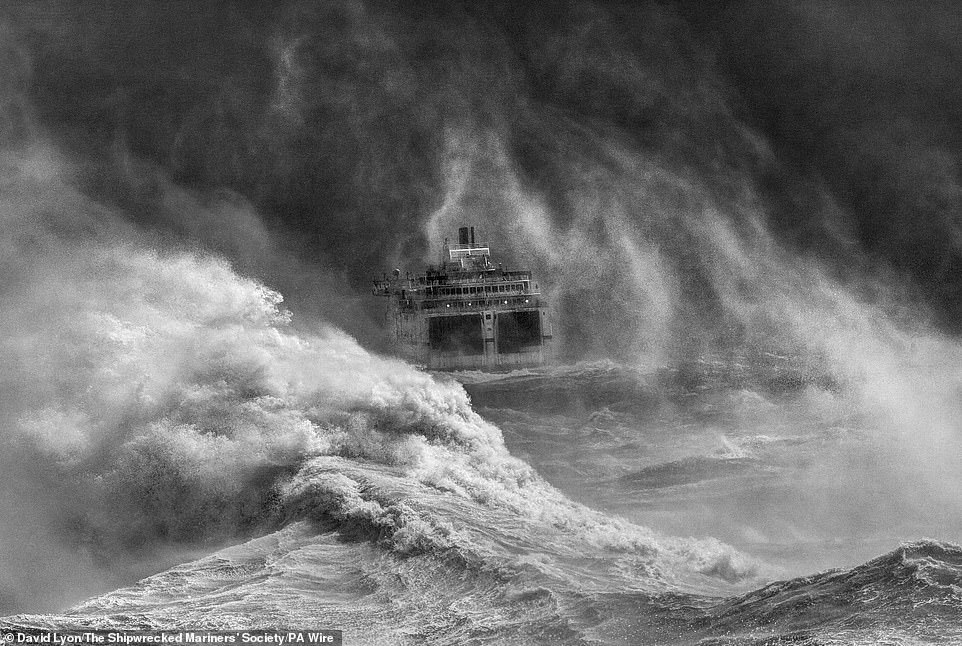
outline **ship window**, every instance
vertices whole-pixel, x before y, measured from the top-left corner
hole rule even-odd
[[[498,352],[502,354],[517,352],[532,346],[539,346],[541,342],[541,327],[538,312],[534,311],[524,311],[520,312],[504,312],[498,318],[497,332],[498,344]]]
[[[483,354],[483,340],[479,315],[474,315],[451,316],[429,317],[429,339],[431,349],[446,352],[455,352],[459,354]]]
[[[485,317],[488,321],[489,320],[492,318],[492,315],[489,313],[485,315]]]

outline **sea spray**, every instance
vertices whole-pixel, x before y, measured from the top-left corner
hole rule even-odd
[[[43,241],[45,264],[23,249],[19,261],[8,264],[15,292],[2,295],[7,305],[17,298],[17,319],[7,326],[2,359],[13,368],[4,378],[19,395],[4,409],[5,473],[21,482],[13,491],[17,519],[55,545],[65,557],[84,553],[93,569],[110,572],[115,563],[144,558],[167,545],[213,544],[272,529],[289,518],[323,518],[349,530],[367,522],[379,543],[400,553],[472,548],[474,538],[458,545],[457,516],[436,515],[406,489],[420,482],[416,497],[439,491],[515,518],[506,524],[561,532],[560,553],[577,553],[579,543],[650,562],[653,578],[674,579],[673,568],[729,579],[751,575],[754,564],[717,543],[659,538],[650,532],[571,503],[505,449],[500,431],[473,411],[466,393],[455,381],[439,381],[400,362],[371,355],[344,333],[329,327],[310,333],[294,329],[277,293],[252,280],[238,276],[224,260],[187,251],[157,251],[146,241],[117,241],[110,232],[110,214],[90,202],[91,221],[106,229],[101,238],[76,240],[58,234],[55,221],[20,221],[20,233]],[[398,490],[382,500],[376,475],[365,475],[364,464],[384,465]],[[314,461],[336,459],[343,465],[313,476]],[[482,563],[491,555],[482,548],[474,557]]]

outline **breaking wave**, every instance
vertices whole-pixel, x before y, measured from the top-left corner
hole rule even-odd
[[[18,394],[4,414],[4,477],[29,485],[9,488],[19,496],[6,509],[39,532],[65,556],[81,553],[95,572],[166,546],[216,545],[306,519],[345,534],[363,537],[397,554],[443,553],[472,564],[510,563],[516,553],[541,549],[552,559],[600,559],[614,554],[628,567],[648,573],[632,586],[702,585],[701,578],[716,579],[723,585],[752,578],[758,565],[718,541],[668,538],[571,502],[505,448],[500,430],[477,415],[460,383],[440,381],[401,362],[368,354],[350,336],[331,328],[309,331],[295,329],[276,292],[235,274],[225,261],[185,251],[160,253],[143,244],[102,241],[75,245],[39,229],[58,261],[40,268],[26,256],[10,268],[24,288],[5,293],[6,305],[31,293],[33,301],[10,308],[3,353],[9,389]],[[14,587],[28,572],[5,571]]]
[[[280,294],[238,274],[223,260],[187,250],[158,251],[148,238],[126,235],[120,242],[109,209],[82,201],[88,220],[66,224],[47,212],[9,209],[4,224],[21,237],[2,261],[8,280],[2,288],[4,386],[2,480],[2,599],[5,609],[59,608],[95,593],[116,589],[60,615],[15,618],[19,626],[251,626],[275,617],[307,618],[323,607],[348,630],[428,636],[438,644],[480,639],[609,643],[614,633],[640,643],[653,634],[664,644],[730,635],[732,643],[753,643],[780,634],[806,639],[850,631],[855,644],[883,634],[920,634],[940,620],[947,635],[958,628],[944,616],[959,588],[956,546],[918,543],[848,572],[819,575],[746,592],[774,574],[766,564],[719,540],[678,537],[575,502],[507,449],[501,429],[476,411],[463,385],[366,352],[351,337],[331,327],[300,328],[283,308]],[[491,420],[524,403],[515,419],[532,419],[577,450],[587,442],[602,452],[630,447],[641,419],[655,424],[673,410],[684,420],[730,418],[713,451],[640,467],[621,479],[628,493],[737,477],[782,448],[823,441],[832,434],[803,437],[804,424],[776,424],[764,433],[744,421],[768,424],[798,405],[832,422],[845,395],[834,383],[768,370],[758,374],[681,369],[654,376],[615,364],[597,363],[467,383]],[[68,187],[40,171],[30,182],[53,204]],[[800,590],[818,600],[808,615],[805,603],[776,621],[772,609],[793,608]],[[857,590],[865,607],[836,609]],[[897,621],[886,615],[887,599],[906,610]],[[78,225],[94,231],[87,236],[68,235]],[[119,586],[158,570],[133,588]],[[702,403],[681,410],[694,395]]]
[[[929,539],[905,544],[895,550],[852,569],[830,571],[808,577],[774,583],[746,595],[729,600],[712,609],[701,622],[717,634],[745,632],[744,643],[760,643],[777,637],[788,643],[839,644],[912,643],[957,643],[962,637],[962,628],[958,623],[958,608],[962,600],[962,547]]]

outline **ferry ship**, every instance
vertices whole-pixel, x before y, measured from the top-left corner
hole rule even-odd
[[[374,294],[389,298],[387,316],[396,349],[403,358],[432,370],[468,370],[501,371],[547,364],[552,356],[552,334],[548,308],[530,271],[506,269],[491,262],[489,245],[475,241],[474,227],[460,227],[457,245],[445,238],[441,261],[437,266],[428,266],[423,273],[402,275],[399,269],[374,281]]]

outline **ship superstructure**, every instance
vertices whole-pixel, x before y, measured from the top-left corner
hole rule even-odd
[[[491,262],[489,245],[475,241],[474,227],[460,227],[458,244],[450,244],[446,238],[440,263],[417,275],[403,274],[399,270],[374,281],[374,294],[389,297],[388,319],[398,352],[409,360],[434,370],[475,369],[497,371],[545,364],[551,357],[552,334],[547,305],[542,298],[538,285],[528,270],[508,270]]]

